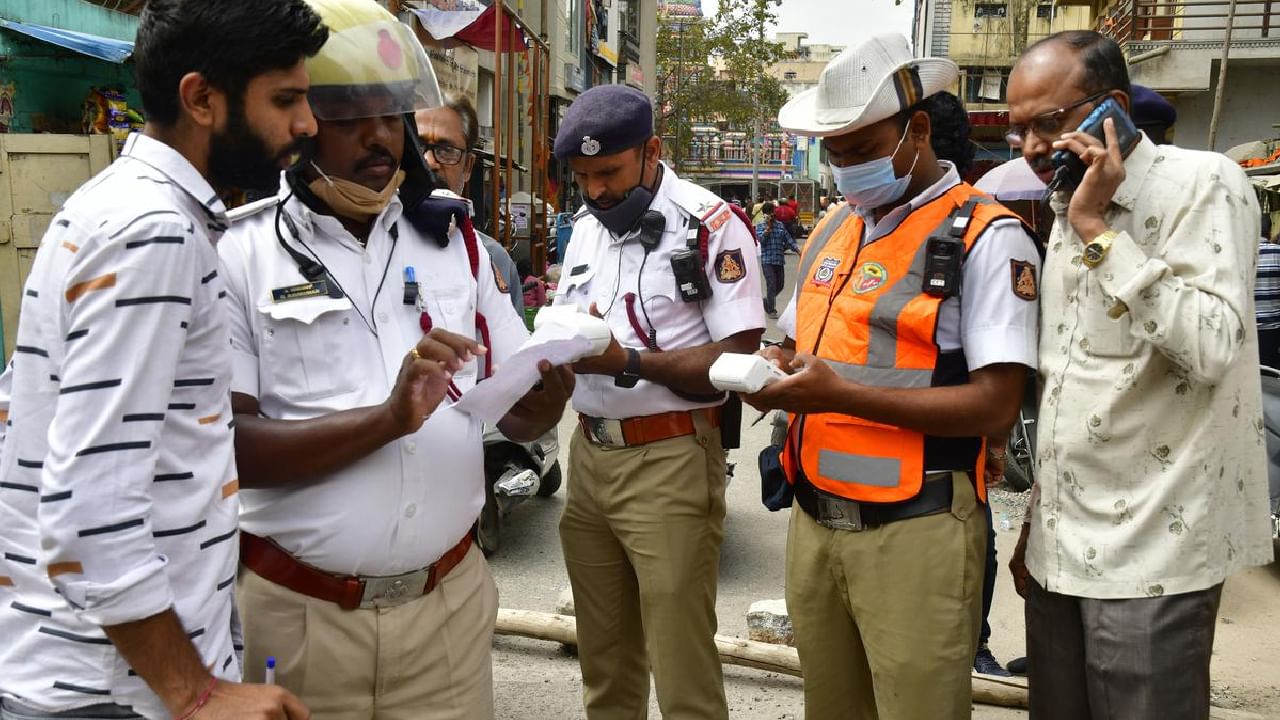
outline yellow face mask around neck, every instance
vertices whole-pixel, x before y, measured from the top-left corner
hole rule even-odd
[[[381,191],[376,191],[354,182],[339,178],[330,177],[313,164],[312,166],[321,176],[307,184],[311,192],[338,215],[348,219],[364,222],[370,221],[378,216],[387,206],[405,179],[405,171],[399,170]]]

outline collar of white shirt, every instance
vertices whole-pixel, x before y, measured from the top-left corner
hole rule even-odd
[[[854,209],[863,220],[865,229],[863,242],[866,243],[889,234],[915,210],[936,199],[949,189],[961,182],[959,175],[953,163],[943,160],[938,160],[938,164],[944,171],[942,178],[921,192],[907,203],[894,209],[877,223],[874,218],[874,209],[866,210],[859,208]]]
[[[289,186],[283,173],[277,197],[286,201],[286,211],[294,218],[298,220],[300,229],[310,237],[330,238],[359,250],[363,249],[359,242],[347,231],[338,218],[332,215],[317,212],[301,201]],[[403,215],[403,205],[397,193],[375,220],[375,225],[388,233]]]
[[[225,205],[206,179],[191,163],[186,157],[165,143],[139,132],[128,136],[120,157],[128,157],[143,163],[161,173],[190,196],[206,210],[212,218],[224,226],[227,222]]]

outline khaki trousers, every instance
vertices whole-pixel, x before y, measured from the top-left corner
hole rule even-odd
[[[648,716],[650,669],[664,720],[723,720],[728,717],[720,662],[714,640],[717,625],[715,607],[719,556],[725,510],[725,460],[719,433],[698,414],[696,435],[656,442],[635,448],[605,449],[591,444],[578,428],[572,439],[567,505],[559,527],[574,598],[586,714],[590,720],[642,720]]]
[[[804,678],[805,716],[808,720],[952,720],[971,717],[971,669],[979,631],[986,532],[985,518],[967,474],[955,473],[952,511],[904,520],[858,532],[828,529],[820,525],[798,506],[793,507],[787,546],[786,597]]]
[[[261,683],[267,656],[276,657],[276,683],[298,695],[318,720],[489,720],[494,717],[491,645],[497,610],[497,589],[479,549],[475,546],[429,595],[392,608],[343,610],[336,604],[302,595],[265,580],[242,566],[238,590],[245,637],[245,680]]]

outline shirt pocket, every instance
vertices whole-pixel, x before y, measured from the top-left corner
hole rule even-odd
[[[432,327],[437,328],[480,341],[476,326],[475,286],[454,285],[429,289],[426,293],[426,309],[432,319]],[[454,375],[454,383],[460,388],[464,390],[474,384],[477,370],[477,360],[468,363]]]
[[[1095,279],[1088,278],[1081,296],[1084,337],[1084,350],[1092,356],[1117,358],[1130,357],[1135,353],[1138,343],[1131,331],[1132,321],[1130,313],[1126,311],[1118,317],[1112,318],[1109,311],[1119,302],[1105,295]]]
[[[317,297],[271,304],[258,308],[262,327],[261,374],[264,380],[263,394],[273,394],[287,402],[319,399],[352,392],[360,386],[359,364],[353,360],[352,353],[361,345],[360,333],[367,332],[348,298]]]
[[[589,310],[595,272],[593,267],[585,265],[581,265],[574,268],[567,277],[562,279],[557,291],[560,296],[564,297],[567,302],[576,305],[583,311]]]

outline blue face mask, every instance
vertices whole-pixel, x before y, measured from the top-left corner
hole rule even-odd
[[[900,199],[911,182],[911,173],[918,159],[918,150],[910,171],[901,178],[897,178],[893,165],[893,159],[906,137],[905,131],[893,153],[888,156],[871,161],[846,167],[830,166],[837,189],[852,206],[869,211],[892,203]]]

